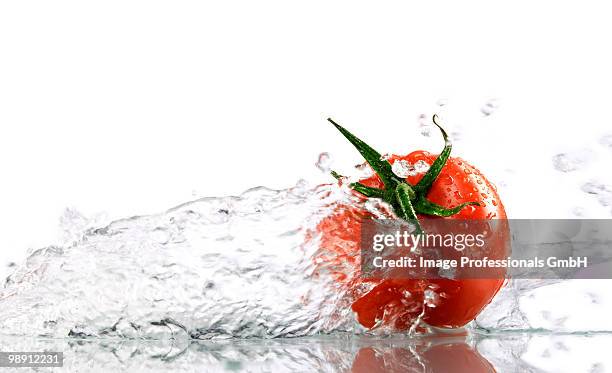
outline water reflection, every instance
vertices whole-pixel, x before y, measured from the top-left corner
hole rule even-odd
[[[611,366],[604,349],[612,343],[612,335],[558,335],[513,334],[498,336],[471,335],[413,338],[399,336],[386,338],[343,336],[264,340],[259,339],[202,341],[176,340],[151,341],[141,340],[60,339],[48,340],[21,338],[0,338],[0,351],[64,351],[64,368],[46,368],[39,371],[64,372],[163,372],[168,371],[203,372],[330,372],[372,373],[383,372],[425,372],[429,373],[452,372],[604,372]],[[24,368],[16,368],[14,372],[23,372]]]

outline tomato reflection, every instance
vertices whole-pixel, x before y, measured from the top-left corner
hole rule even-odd
[[[440,338],[433,340],[425,340],[409,347],[364,347],[359,350],[353,362],[351,373],[377,373],[412,372],[445,373],[449,372],[460,373],[492,373],[496,372],[495,368],[474,348],[467,343],[465,338]]]

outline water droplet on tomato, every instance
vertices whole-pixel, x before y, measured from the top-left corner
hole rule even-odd
[[[430,167],[430,166],[426,161],[422,160],[419,160],[414,163],[414,170],[418,173],[423,173],[428,171]]]
[[[424,304],[428,307],[435,307],[439,302],[439,297],[438,295],[435,291],[428,289],[424,291]]]
[[[447,174],[447,175],[442,176],[438,178],[438,180],[443,182],[446,185],[453,185],[454,181],[453,177],[452,176]]]
[[[405,160],[401,159],[394,162],[393,161],[392,169],[393,173],[399,177],[404,178],[408,177],[409,176],[413,176],[417,174],[415,167]]]

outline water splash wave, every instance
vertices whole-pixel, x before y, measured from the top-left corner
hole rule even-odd
[[[357,200],[337,186],[324,185],[311,189],[300,183],[295,187],[278,191],[261,187],[252,189],[237,197],[205,198],[186,203],[156,215],[134,217],[113,222],[105,227],[88,229],[69,245],[47,247],[34,252],[8,278],[0,294],[0,334],[54,337],[82,337],[163,338],[183,337],[205,339],[231,337],[276,337],[299,336],[358,329],[348,303],[347,291],[330,276],[318,271],[314,259],[319,251],[316,223],[340,204],[357,204]]]

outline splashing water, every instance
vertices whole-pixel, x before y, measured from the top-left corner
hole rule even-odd
[[[328,152],[324,152],[319,154],[318,159],[315,165],[320,171],[324,173],[328,173],[333,163],[333,160],[331,156]]]
[[[604,135],[599,141],[600,144],[605,147],[611,150],[612,150],[612,134],[607,134],[609,135]]]
[[[401,159],[393,162],[392,167],[392,172],[397,176],[401,178],[407,178],[405,177],[416,175],[416,171],[413,165],[412,165],[408,162],[405,160]]]
[[[366,162],[355,165],[355,169],[357,173],[356,177],[359,179],[363,179],[368,178],[374,175],[375,174],[367,162]]]
[[[612,206],[612,188],[609,186],[597,181],[591,180],[582,185],[581,190],[586,193],[597,197],[598,202],[603,206]]]
[[[488,101],[481,107],[481,113],[485,116],[489,116],[493,114],[499,108],[500,104],[499,105],[499,100],[495,99],[492,99]]]
[[[413,176],[419,173],[423,173],[429,170],[430,165],[424,160],[419,160],[412,164],[405,160],[401,159],[393,162],[392,166],[392,170],[394,174],[401,178],[405,178],[409,176]]]
[[[578,170],[588,165],[594,156],[590,151],[584,149],[582,150],[576,151],[568,153],[560,153],[553,156],[552,160],[554,168],[558,171],[563,172],[570,172]]]
[[[414,168],[417,173],[424,173],[428,171],[430,167],[430,166],[426,161],[422,160],[419,160],[414,163]]]
[[[158,215],[135,217],[116,221],[102,228],[88,228],[81,215],[73,214],[75,227],[86,227],[86,232],[71,232],[72,242],[63,246],[47,247],[36,251],[9,277],[0,293],[0,334],[29,335],[52,337],[118,337],[163,339],[182,336],[202,339],[232,337],[264,337],[297,336],[343,331],[360,332],[351,311],[346,289],[317,264],[317,258],[323,255],[316,226],[319,220],[341,205],[350,206],[359,202],[336,185],[325,185],[312,189],[300,184],[294,188],[277,191],[261,187],[252,189],[238,197],[204,198],[178,206]],[[344,265],[341,269],[349,277],[358,275],[356,268]]]
[[[420,134],[425,137],[430,137],[432,133],[433,127],[433,126],[428,120],[426,115],[424,114],[420,114],[417,119],[418,126]]]
[[[346,183],[310,187],[301,180],[294,188],[278,191],[261,187],[252,189],[237,197],[205,198],[186,203],[156,215],[134,217],[113,222],[103,227],[97,227],[79,214],[69,209],[62,218],[67,243],[34,251],[22,265],[16,267],[0,291],[0,335],[23,335],[53,337],[97,337],[163,339],[176,338],[214,339],[256,337],[290,337],[332,333],[367,333],[356,321],[350,306],[352,301],[366,293],[375,285],[354,281],[359,275],[359,258],[332,265],[322,258],[337,254],[337,249],[356,244],[348,238],[335,237],[322,246],[318,223],[338,210],[364,209],[380,219],[391,216],[383,203],[375,199],[364,201],[350,193]],[[519,280],[510,282],[477,319],[472,326],[488,330],[612,330],[610,323],[601,323],[602,317],[576,319],[576,315],[556,315],[545,309],[551,316],[542,321],[530,309],[530,300],[538,289],[555,290],[556,281]],[[595,298],[603,316],[609,309],[609,301],[602,298],[609,287],[601,282],[573,292],[584,295],[586,303]],[[439,295],[429,289],[421,307],[435,307]],[[584,192],[603,191],[605,186],[590,183]],[[393,334],[393,330],[378,328],[373,334]],[[346,276],[347,281],[337,282],[338,274]],[[416,323],[410,330],[421,333]],[[350,255],[359,256],[358,249]]]
[[[337,250],[356,243],[345,237],[327,237],[323,246],[317,224],[339,209],[345,210],[357,207],[381,218],[390,217],[386,206],[376,199],[363,200],[350,194],[345,186],[325,185],[310,189],[301,181],[296,187],[277,191],[261,187],[252,189],[237,197],[205,198],[186,203],[156,215],[134,217],[113,222],[103,227],[93,227],[79,213],[67,212],[63,218],[65,230],[72,225],[71,240],[64,245],[47,247],[33,252],[22,265],[17,267],[0,291],[0,335],[166,339],[213,339],[259,337],[290,337],[332,333],[362,334],[367,332],[356,322],[350,306],[352,301],[368,292],[375,285],[356,281],[359,275],[359,257],[335,262],[324,259],[337,254]],[[512,281],[474,323],[475,327],[489,330],[528,329],[534,328],[571,329],[559,315],[554,323],[539,322],[523,305],[536,288],[550,288],[556,281]],[[421,307],[435,307],[439,296],[432,290],[427,290]],[[370,333],[381,335],[395,333],[387,328],[380,328]],[[414,333],[423,333],[416,323],[409,329]],[[347,281],[337,282],[338,274],[346,276]],[[350,255],[359,256],[358,249]]]

